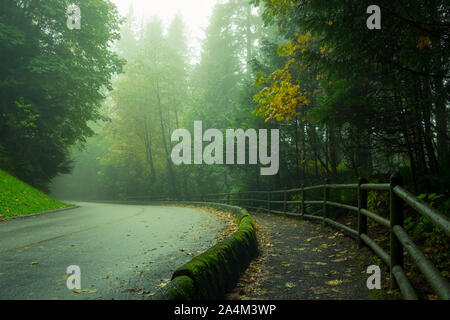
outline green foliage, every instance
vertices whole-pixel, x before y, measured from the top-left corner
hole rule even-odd
[[[371,3],[363,1],[320,0],[316,1],[284,0],[254,0],[255,5],[264,3],[264,19],[267,24],[276,24],[280,33],[287,39],[285,44],[272,51],[272,55],[288,55],[295,60],[287,69],[279,66],[264,70],[264,74],[276,75],[282,71],[291,75],[289,83],[300,84],[308,96],[310,104],[306,107],[299,102],[295,108],[285,103],[278,104],[278,110],[289,109],[291,114],[301,113],[307,127],[314,128],[305,134],[310,153],[309,158],[323,159],[334,158],[337,163],[331,162],[334,167],[344,160],[354,173],[354,178],[381,173],[385,174],[407,163],[411,170],[408,179],[415,188],[449,192],[449,184],[441,177],[447,173],[449,148],[448,137],[448,112],[446,105],[449,95],[449,88],[445,85],[449,70],[448,55],[450,43],[444,40],[447,32],[445,26],[446,12],[443,0],[398,2],[384,1],[377,3],[383,9],[382,30],[376,32],[366,29],[366,9]],[[273,98],[279,95],[279,87],[262,87],[266,95]],[[336,169],[325,174],[336,179]],[[332,143],[333,149],[326,151],[327,143]],[[323,131],[328,134],[331,141],[327,141]],[[440,145],[433,149],[432,144]],[[321,173],[318,167],[316,175]]]
[[[392,170],[402,169],[409,190],[445,193],[448,189],[445,156],[448,152],[447,112],[441,112],[449,92],[443,80],[449,63],[442,63],[449,43],[436,40],[443,35],[439,23],[443,18],[442,1],[434,0],[426,8],[420,0],[393,4],[387,1],[381,2],[393,11],[383,19],[383,30],[375,32],[366,29],[366,2],[329,0],[309,1],[251,1],[260,6],[257,14],[244,0],[232,0],[216,4],[206,31],[199,61],[190,65],[183,23],[178,16],[165,31],[158,18],[139,26],[131,9],[121,30],[122,38],[116,50],[129,61],[124,72],[114,83],[114,90],[104,107],[105,113],[113,119],[97,130],[100,137],[88,140],[102,152],[89,148],[91,156],[82,158],[83,173],[74,171],[88,181],[90,194],[108,198],[146,197],[165,195],[189,198],[197,195],[235,190],[259,190],[278,189],[318,184],[329,178],[334,183],[355,183],[360,176],[387,183]],[[280,129],[280,172],[274,177],[260,177],[258,165],[222,166],[172,166],[167,156],[171,149],[170,136],[175,128],[192,129],[194,120],[202,120],[205,128]],[[289,112],[283,121],[269,121],[256,117],[254,96],[261,92],[268,93],[262,98]],[[369,205],[372,210],[387,216],[386,195],[370,193]],[[356,203],[354,192],[332,194],[334,201]],[[298,97],[298,84],[309,104],[288,97]],[[411,13],[410,24],[402,19],[405,9]],[[274,92],[277,83],[284,88],[281,95]],[[436,27],[424,25],[424,21],[436,21]],[[433,28],[433,35],[424,33],[426,28]]]
[[[73,206],[61,202],[54,199],[10,175],[4,171],[0,170],[0,217],[11,217],[42,212],[57,209]]]
[[[122,61],[110,50],[110,43],[119,38],[118,29],[120,20],[116,9],[109,1],[101,0],[76,1],[80,7],[83,14],[81,30],[69,30],[66,25],[66,10],[71,1],[3,1],[0,10],[0,59],[5,62],[0,65],[0,143],[3,155],[0,161],[0,166],[33,185],[44,189],[50,180],[59,173],[69,172],[69,147],[78,141],[83,141],[93,133],[86,123],[90,120],[98,120],[102,118],[99,112],[100,104],[111,85],[111,75],[121,71]]]
[[[423,250],[431,260],[446,278],[450,279],[450,274],[448,271],[450,267],[450,241],[447,235],[430,221],[427,217],[411,212],[407,211],[408,215],[404,222],[405,224],[405,228],[412,236],[413,241],[421,246]],[[442,194],[432,193],[430,194],[420,194],[418,198],[425,201],[429,204],[445,214],[449,214],[448,208],[450,203],[449,198]]]
[[[438,228],[435,227],[431,221],[431,220],[424,216],[410,215],[405,221],[405,229],[412,232],[415,238],[421,240],[428,239],[427,241],[435,242],[440,240],[437,239],[438,235]],[[441,212],[448,215],[449,213],[448,208],[450,201],[449,197],[445,198],[443,194],[432,193],[430,194],[420,194],[417,198],[425,201],[431,206],[437,208]]]
[[[369,191],[368,194],[367,204],[369,212],[370,211],[376,213],[384,217],[389,217],[389,193],[387,192],[381,191]]]

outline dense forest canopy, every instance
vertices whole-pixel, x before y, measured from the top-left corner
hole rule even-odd
[[[87,122],[105,118],[99,111],[102,102],[111,86],[111,76],[121,70],[123,63],[122,59],[111,50],[111,44],[120,37],[119,30],[120,18],[116,9],[109,1],[93,0],[83,1],[79,4],[83,12],[90,12],[83,17],[83,28],[74,32],[67,28],[66,13],[70,1],[51,0],[47,1],[8,1],[0,3],[0,97],[0,167],[33,185],[45,189],[48,184],[57,174],[69,172],[70,166],[69,148],[78,141],[82,142],[93,133]]]
[[[85,199],[124,199],[157,197],[190,198],[206,193],[258,189],[277,189],[316,184],[327,178],[336,182],[355,182],[358,177],[385,182],[393,171],[401,172],[409,189],[416,193],[448,195],[450,178],[449,79],[449,7],[445,0],[376,1],[381,13],[381,29],[369,29],[367,25],[369,1],[335,0],[238,0],[220,1],[215,5],[199,52],[193,52],[182,13],[167,24],[157,17],[143,21],[132,5],[123,19],[112,2],[105,0],[67,1],[17,1],[3,1],[0,7],[0,56],[2,60],[0,76],[0,167],[33,185],[45,189],[50,186],[57,197]],[[202,121],[204,128],[229,129],[280,129],[280,169],[274,177],[260,175],[261,164],[231,165],[175,165],[171,159],[174,129],[185,128],[193,131],[194,121]],[[66,8],[73,1],[83,11],[82,28],[74,33],[66,27]]]

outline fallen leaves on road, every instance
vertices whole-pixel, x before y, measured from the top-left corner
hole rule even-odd
[[[162,282],[164,283],[161,283],[155,286],[157,289],[160,289],[166,286],[167,284],[167,282]]]
[[[28,265],[30,266],[37,265],[40,263],[38,262],[30,262]]]
[[[75,289],[71,291],[78,294],[87,293],[95,293],[99,290],[95,289],[82,289],[84,290],[79,289]]]

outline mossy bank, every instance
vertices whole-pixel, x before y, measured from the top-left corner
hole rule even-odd
[[[61,202],[50,197],[44,193],[34,188],[20,180],[12,176],[4,171],[0,170],[0,218],[7,218],[31,214],[64,208],[72,207],[72,205]]]

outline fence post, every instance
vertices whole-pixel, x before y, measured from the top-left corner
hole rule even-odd
[[[284,202],[283,211],[286,212],[287,212],[287,193],[288,192],[284,191]]]
[[[327,178],[325,181],[324,189],[323,212],[323,225],[325,225],[325,218],[327,218],[327,202],[329,198],[329,188],[326,186],[329,184],[330,180]]]
[[[390,263],[391,261],[390,272],[391,288],[393,289],[397,288],[397,283],[396,283],[394,275],[392,271],[395,266],[399,266],[403,268],[403,249],[402,245],[395,235],[393,231],[393,227],[397,225],[403,226],[403,204],[401,198],[397,196],[393,190],[397,186],[402,186],[403,183],[401,175],[396,173],[391,176],[390,181]]]
[[[305,212],[305,192],[304,187],[305,187],[303,183],[301,186],[302,190],[301,191],[301,198],[302,196],[301,203],[301,215],[304,216]]]
[[[367,234],[367,217],[363,214],[361,213],[361,209],[367,209],[367,200],[368,194],[367,190],[365,190],[361,189],[361,185],[366,183],[366,180],[363,178],[359,178],[358,185],[358,245],[360,249],[364,246],[364,242],[361,240],[360,235],[363,234]]]
[[[271,193],[272,192],[268,191],[268,196],[267,200],[268,198],[267,202],[268,208],[268,212],[271,213]]]

